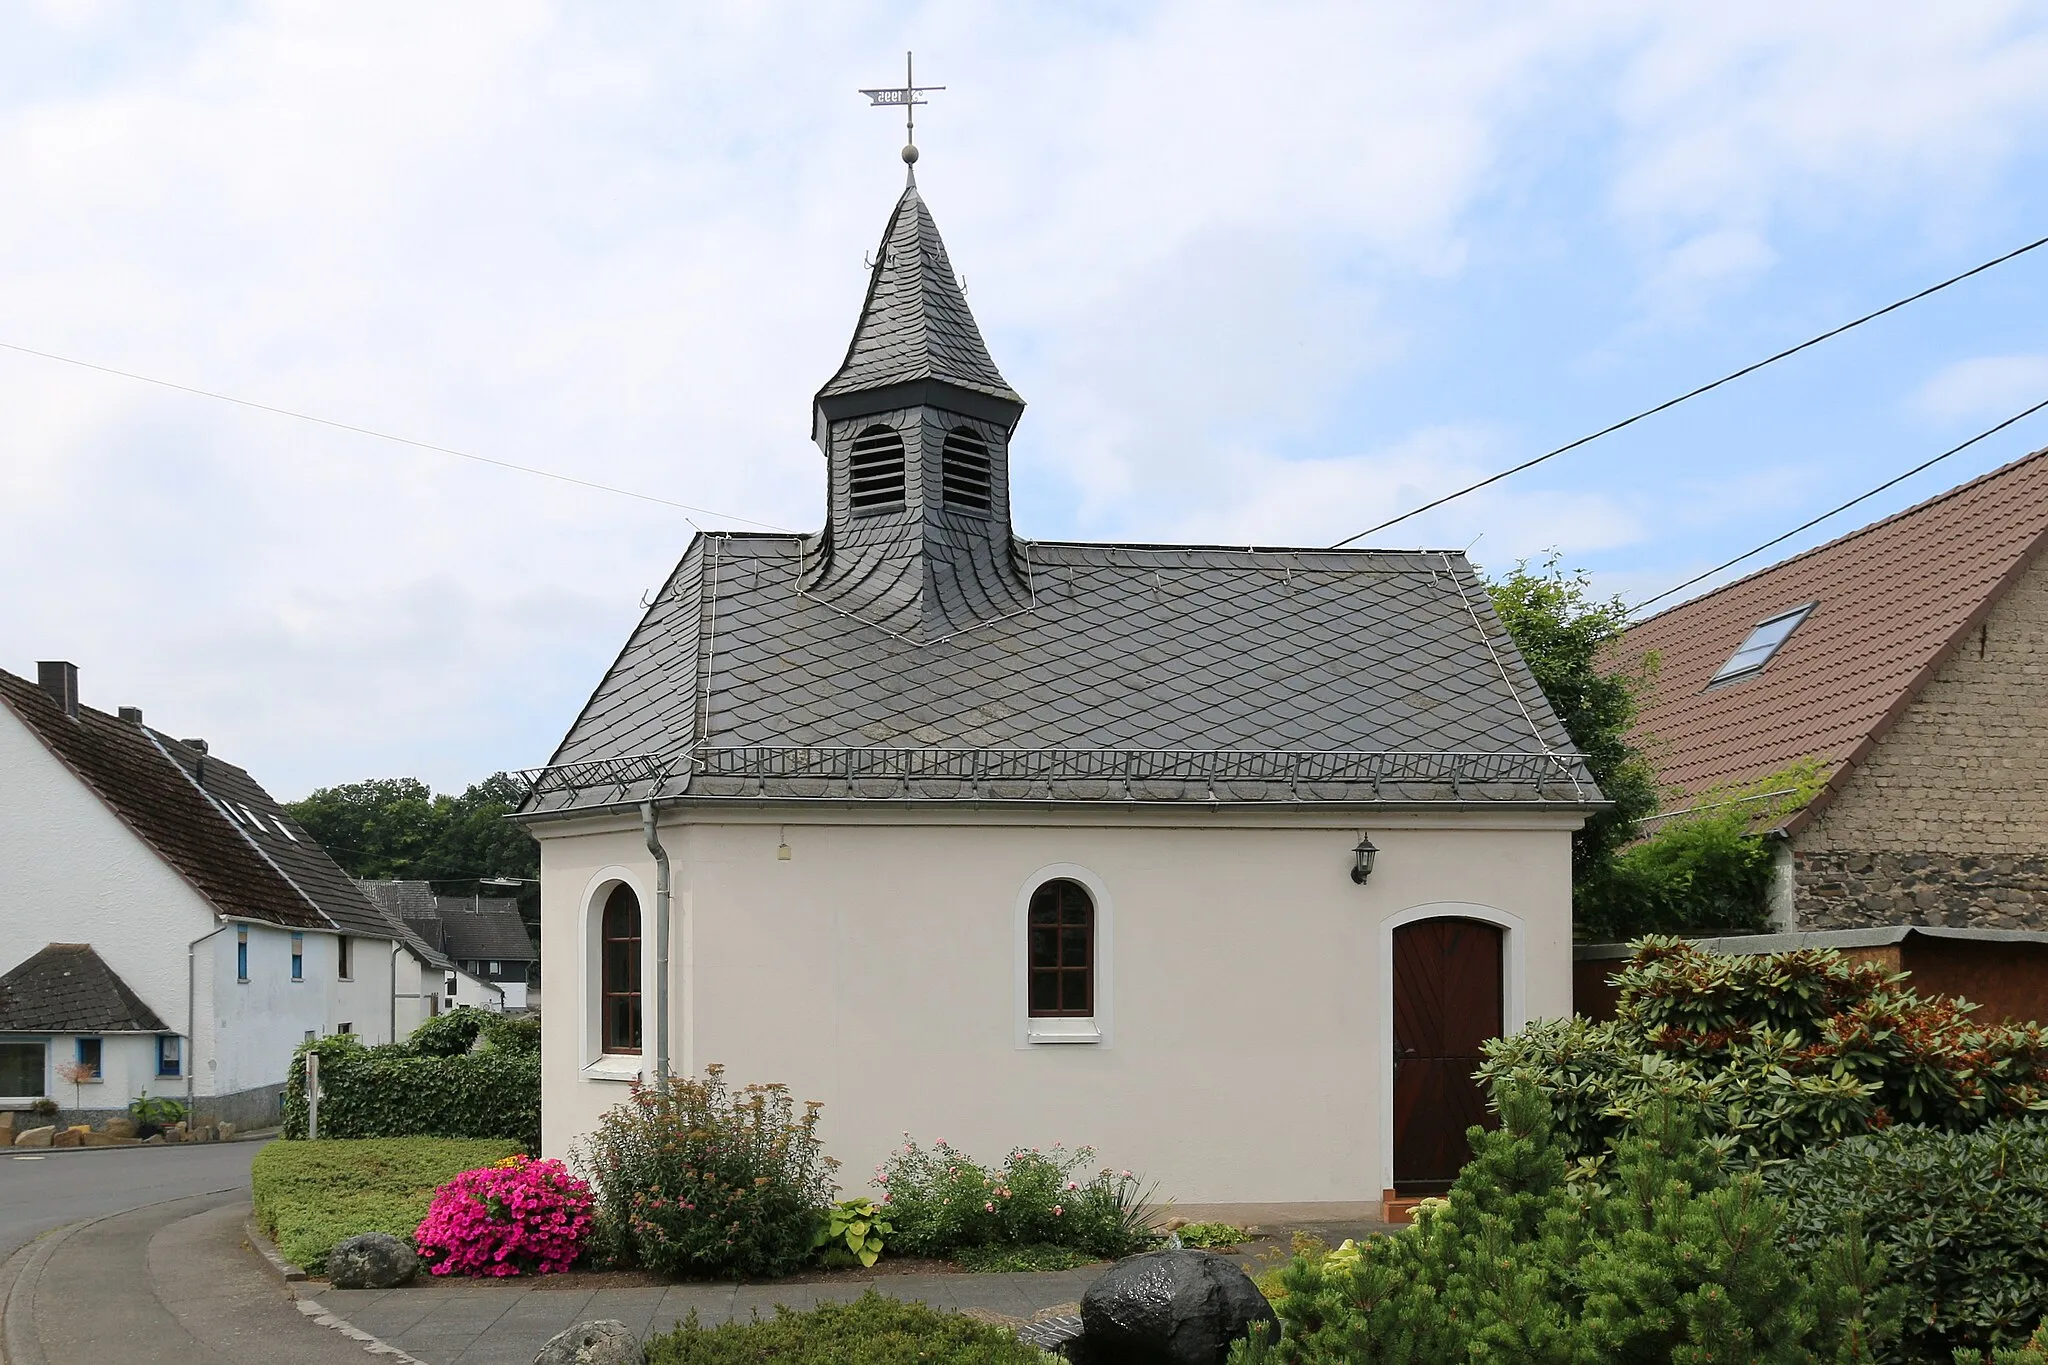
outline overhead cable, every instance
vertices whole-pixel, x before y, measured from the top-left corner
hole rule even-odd
[[[1331,548],[1341,548],[1597,440],[1776,363],[2048,244],[2048,237],[2043,237],[1769,356],[1554,449],[1447,494],[1335,543]]]
[[[1633,615],[1652,603],[1658,602],[1771,548],[1889,489],[1911,477],[2048,407],[2048,398],[2039,402],[1893,478],[1829,510],[1774,538],[1656,595],[1639,601],[1628,609],[1628,614]]]
[[[294,419],[538,477],[782,533],[790,533],[787,528],[549,470],[519,464],[314,415],[15,344],[0,342],[0,348]]]

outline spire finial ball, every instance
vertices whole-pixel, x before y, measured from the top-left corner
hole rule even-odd
[[[903,161],[907,164],[915,164],[919,157],[918,148],[913,144],[908,144],[903,147],[901,154]]]

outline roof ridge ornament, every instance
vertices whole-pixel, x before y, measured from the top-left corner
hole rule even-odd
[[[914,165],[919,155],[914,138],[914,110],[917,105],[929,103],[917,97],[925,93],[947,89],[943,86],[919,87],[914,84],[913,52],[906,52],[906,79],[903,86],[892,88],[863,89],[859,92],[870,97],[871,106],[904,106],[906,113],[906,143],[900,155],[908,167],[907,183],[914,186]]]

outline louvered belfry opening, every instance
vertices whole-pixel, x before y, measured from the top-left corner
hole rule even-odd
[[[894,427],[875,425],[863,429],[853,440],[849,463],[849,494],[852,508],[858,511],[901,507],[905,502],[906,449],[901,435]]]
[[[942,499],[946,506],[986,513],[992,509],[991,459],[987,442],[971,427],[957,426],[948,433],[942,446]]]

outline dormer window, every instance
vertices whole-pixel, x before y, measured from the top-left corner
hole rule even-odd
[[[987,442],[970,427],[960,425],[947,434],[942,447],[942,496],[945,506],[987,513],[991,508],[991,460]]]
[[[1736,650],[1709,681],[1710,687],[1746,679],[1762,671],[1793,632],[1818,604],[1810,602],[1770,617],[1757,624]]]
[[[849,465],[850,506],[858,512],[901,507],[905,502],[905,447],[900,433],[885,425],[874,425],[861,431],[852,443]]]

